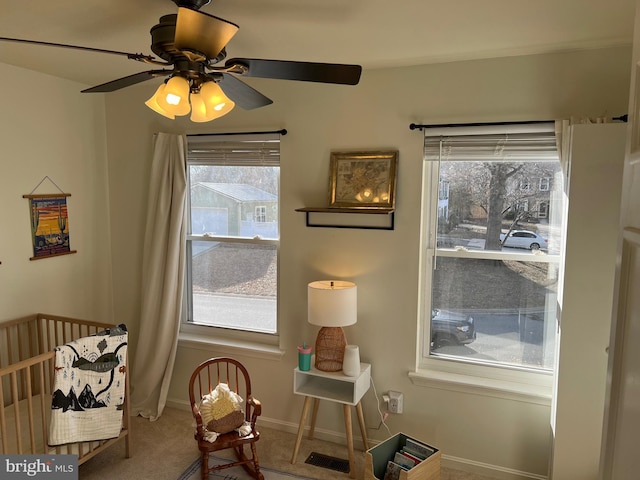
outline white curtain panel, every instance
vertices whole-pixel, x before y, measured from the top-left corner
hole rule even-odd
[[[143,254],[142,289],[142,302],[139,334],[132,374],[132,410],[135,415],[140,415],[153,421],[159,418],[164,408],[176,354],[182,301],[185,264],[186,201],[187,184],[186,175],[187,140],[185,135],[159,133],[154,136],[154,143]]]
[[[613,119],[610,117],[572,117],[569,119],[556,120],[555,125],[556,143],[560,160],[560,163],[563,175],[565,190],[568,188],[568,182],[570,151],[570,145],[571,141],[570,134],[570,126],[578,124],[595,124],[612,123]]]

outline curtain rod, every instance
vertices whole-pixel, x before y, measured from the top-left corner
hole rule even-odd
[[[498,122],[476,123],[443,124],[415,124],[413,123],[409,125],[410,130],[420,130],[432,128],[466,127],[489,126],[497,126],[520,125],[536,124],[551,123],[555,121],[550,120],[548,121],[529,121],[507,122]]]
[[[241,135],[247,135],[270,134],[280,134],[284,136],[288,133],[286,129],[283,129],[274,131],[250,132],[242,132],[220,133],[212,133],[192,134],[188,134],[187,137],[210,136],[218,136]]]
[[[410,130],[420,130],[432,128],[466,127],[489,126],[498,126],[521,125],[526,125],[550,123],[556,122],[553,120],[541,120],[539,121],[527,121],[505,122],[470,123],[448,124],[419,124],[411,123],[409,126]],[[617,121],[627,122],[629,116],[625,114],[618,117],[613,117],[612,120]]]

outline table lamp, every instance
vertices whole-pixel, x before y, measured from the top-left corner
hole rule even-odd
[[[331,280],[313,281],[308,284],[308,320],[311,324],[320,326],[315,345],[315,368],[322,371],[335,372],[342,369],[346,340],[342,327],[355,324],[357,320],[357,289],[356,284],[347,281]]]

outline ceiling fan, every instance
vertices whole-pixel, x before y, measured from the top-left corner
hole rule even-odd
[[[129,59],[165,68],[144,71],[83,90],[84,93],[111,92],[158,77],[168,77],[146,104],[155,111],[169,118],[190,113],[192,121],[209,121],[228,113],[236,104],[247,110],[258,108],[271,104],[272,100],[240,80],[239,76],[352,85],[359,83],[362,68],[358,65],[241,58],[233,58],[220,65],[226,59],[226,46],[239,29],[238,25],[218,17],[198,11],[212,0],[172,0],[178,7],[177,14],[164,15],[150,31],[152,40],[151,49],[158,58],[140,53],[131,53],[73,45],[14,38],[0,37],[0,41],[4,41],[58,47],[124,56]]]

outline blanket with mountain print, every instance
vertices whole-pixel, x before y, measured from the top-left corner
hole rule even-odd
[[[52,399],[52,413],[49,428],[49,445],[57,445],[76,442],[99,440],[117,437],[121,433],[123,408],[125,397],[125,384],[128,334],[124,324],[87,336],[55,348],[55,364],[54,391]]]

